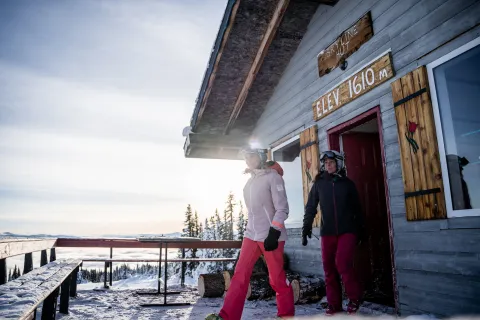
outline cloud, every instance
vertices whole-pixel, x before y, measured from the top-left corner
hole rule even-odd
[[[230,190],[241,196],[246,176],[242,175],[243,163],[238,161],[186,159],[183,154],[182,128],[189,124],[193,107],[226,4],[225,0],[191,1],[99,1],[93,0],[60,2],[51,0],[25,3],[9,0],[0,2],[0,131],[0,231],[66,233],[98,232],[104,235],[110,227],[114,233],[148,232],[153,229],[168,232],[180,230],[186,205],[191,203],[202,219],[214,213],[215,208],[223,209],[225,199]]]

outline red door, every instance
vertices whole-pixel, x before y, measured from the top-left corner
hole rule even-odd
[[[365,300],[391,305],[394,303],[392,273],[390,253],[388,221],[385,194],[380,142],[378,133],[347,133],[342,135],[343,150],[345,154],[347,175],[350,179],[354,181],[357,188],[365,217],[366,233],[367,241],[360,246],[356,258],[356,269],[364,284],[365,292]]]

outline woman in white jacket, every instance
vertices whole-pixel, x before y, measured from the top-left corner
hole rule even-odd
[[[286,277],[283,267],[284,244],[287,238],[284,222],[288,216],[289,208],[283,179],[279,173],[274,169],[266,167],[266,150],[260,149],[245,149],[243,153],[248,167],[247,171],[252,175],[244,187],[244,198],[248,213],[248,221],[239,259],[236,265],[235,272],[225,298],[223,307],[218,315],[209,315],[207,319],[237,320],[241,319],[251,274],[255,263],[263,253],[269,272],[269,281],[272,287],[276,291],[277,309],[277,317],[294,317],[294,305],[292,288]]]

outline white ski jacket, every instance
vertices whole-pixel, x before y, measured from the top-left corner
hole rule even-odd
[[[268,235],[269,229],[271,226],[276,229],[281,231],[281,235],[278,241],[285,241],[287,237],[284,221],[288,218],[289,209],[288,202],[283,179],[275,169],[262,169],[252,170],[250,179],[247,182],[243,190],[245,203],[248,211],[248,221],[245,234],[245,237],[255,241],[264,241]]]

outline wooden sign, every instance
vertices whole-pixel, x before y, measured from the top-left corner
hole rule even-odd
[[[366,93],[394,76],[393,66],[390,53],[388,53],[383,56],[347,79],[315,101],[312,106],[315,121],[317,121],[350,102]]]
[[[370,12],[368,12],[352,26],[346,30],[329,46],[318,55],[318,69],[320,78],[340,65],[340,63],[351,55],[360,48],[362,44],[368,41],[373,35],[371,16]]]

